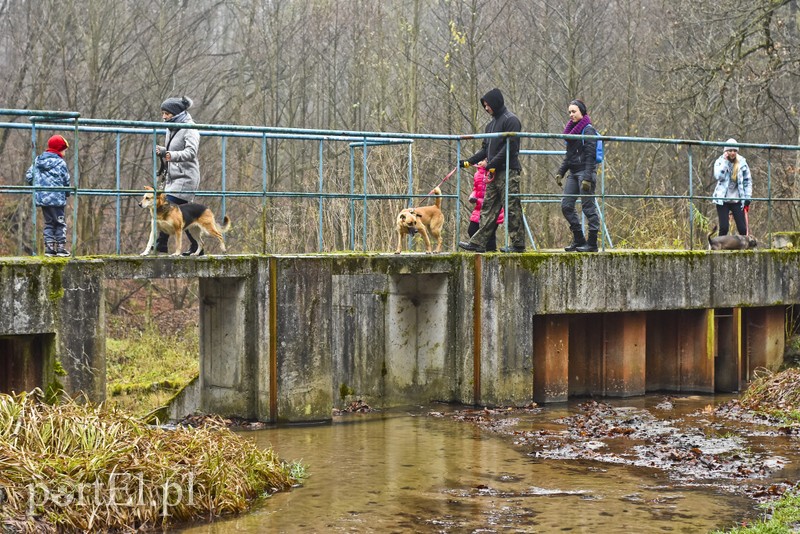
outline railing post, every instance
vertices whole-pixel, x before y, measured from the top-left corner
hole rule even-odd
[[[694,217],[693,186],[693,161],[692,146],[688,145],[688,159],[689,167],[688,186],[689,218],[690,251],[694,249],[694,239],[693,241],[694,227],[693,223]]]
[[[121,226],[121,218],[120,214],[121,206],[121,195],[120,191],[121,187],[120,178],[121,167],[120,156],[120,133],[118,132],[115,139],[115,184],[117,191],[116,190],[115,215],[115,246],[116,254],[120,256],[121,246],[120,240]]]
[[[267,209],[267,140],[266,133],[262,133],[262,211],[261,215],[262,223],[262,253],[267,254],[267,217],[266,213]]]
[[[767,149],[767,175],[768,179],[767,188],[767,218],[768,244],[769,248],[772,248],[772,225],[771,221],[772,217],[772,206],[771,173],[771,149]]]
[[[323,252],[323,206],[324,181],[323,172],[323,155],[324,141],[320,139],[319,144],[319,191],[320,195],[318,201],[318,251]]]
[[[368,146],[366,137],[363,138],[363,153],[362,157],[363,175],[363,219],[362,223],[363,229],[363,233],[362,250],[366,252],[367,250],[367,223],[368,209],[367,204],[368,200],[367,183],[367,152]]]
[[[355,148],[353,146],[349,146],[350,160],[350,174],[349,209],[350,216],[349,239],[349,249],[353,252],[355,249],[355,209],[354,198],[355,194],[354,161],[354,152]]]
[[[74,256],[76,254],[78,215],[79,196],[78,192],[79,186],[79,136],[78,138],[79,127],[78,118],[74,117],[74,130],[73,169],[72,193],[74,197],[72,204],[72,229],[71,252]]]

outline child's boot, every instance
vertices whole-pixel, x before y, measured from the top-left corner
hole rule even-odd
[[[49,257],[53,257],[57,256],[57,247],[55,242],[45,242],[45,249],[44,254]]]
[[[60,257],[69,257],[71,256],[70,252],[66,250],[65,243],[58,243],[56,246],[56,255]]]

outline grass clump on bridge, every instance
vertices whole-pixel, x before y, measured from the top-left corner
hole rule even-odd
[[[44,404],[40,390],[13,396],[0,393],[0,528],[4,531],[35,532],[70,532],[148,529],[242,512],[260,497],[290,488],[304,478],[304,468],[300,464],[282,462],[271,449],[260,449],[252,442],[231,432],[222,425],[195,428],[179,427],[172,429],[147,425],[140,420],[114,408],[71,400],[56,405]]]

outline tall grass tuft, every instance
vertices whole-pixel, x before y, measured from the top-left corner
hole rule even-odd
[[[253,500],[270,493],[285,490],[300,482],[297,476],[305,476],[302,467],[280,461],[272,450],[263,450],[221,425],[196,428],[179,427],[172,429],[150,426],[114,408],[71,400],[59,405],[41,403],[41,391],[12,395],[0,394],[0,529],[12,531],[35,532],[50,531],[127,530],[156,528],[179,522],[206,519],[245,511]]]

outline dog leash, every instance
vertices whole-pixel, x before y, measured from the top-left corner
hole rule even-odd
[[[423,196],[423,200],[429,197],[433,194],[433,190],[442,185],[455,173],[458,167],[456,166],[433,188],[432,189],[424,198]]]
[[[744,207],[744,213],[746,225],[746,233],[749,237],[750,234],[749,229],[749,211],[750,207],[749,205]]]

